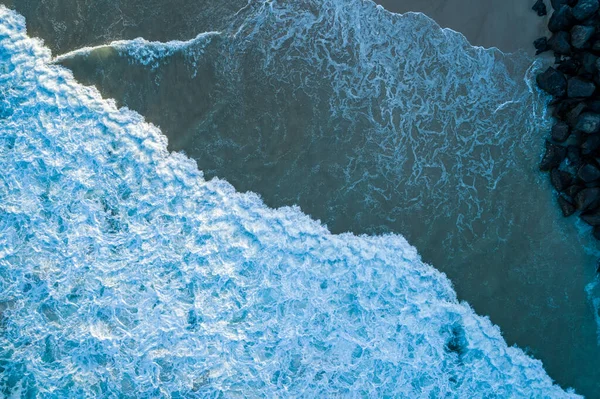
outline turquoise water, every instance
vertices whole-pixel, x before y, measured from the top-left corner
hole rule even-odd
[[[550,120],[546,112],[546,98],[535,89],[532,78],[543,63],[525,55],[471,46],[460,33],[442,29],[423,14],[394,15],[368,1],[311,1],[297,2],[251,2],[226,23],[215,23],[204,33],[185,36],[176,28],[159,42],[142,39],[128,40],[133,34],[115,37],[121,41],[61,54],[54,61],[71,69],[79,82],[98,86],[104,97],[116,99],[118,105],[134,109],[162,129],[172,150],[182,151],[195,160],[207,179],[218,177],[229,181],[238,191],[255,191],[269,207],[298,205],[304,213],[323,222],[334,233],[376,234],[395,233],[405,236],[427,262],[448,275],[460,300],[466,300],[479,314],[488,315],[502,330],[504,339],[543,361],[546,370],[563,387],[571,386],[590,397],[597,395],[600,376],[600,352],[597,345],[595,289],[592,285],[598,253],[595,243],[584,226],[561,216],[547,178],[537,168]],[[145,29],[134,33],[147,37]]]
[[[477,314],[489,316],[501,329],[503,342],[523,348],[527,356],[542,360],[544,369],[563,388],[572,387],[588,397],[597,397],[600,372],[597,326],[600,293],[594,275],[598,251],[585,224],[561,217],[548,181],[536,168],[549,124],[545,97],[531,84],[536,71],[544,65],[528,56],[471,46],[460,33],[442,29],[423,14],[394,15],[363,0],[252,1],[245,7],[234,1],[212,5],[133,1],[117,6],[108,0],[90,4],[72,0],[59,3],[23,1],[14,6],[27,17],[29,35],[41,35],[54,54],[52,60],[40,43],[39,63],[54,71],[60,64],[72,69],[75,79],[42,80],[40,92],[63,93],[63,84],[77,87],[68,101],[56,94],[60,113],[77,113],[82,84],[97,86],[106,104],[128,107],[159,127],[162,150],[183,152],[176,159],[193,158],[207,186],[229,184],[272,209],[296,205],[294,216],[321,220],[320,234],[339,241],[330,252],[341,253],[355,234],[371,234],[357,239],[378,256],[388,253],[387,242],[402,234],[424,260],[449,277],[448,295],[467,301]],[[170,251],[184,252],[183,237],[193,237],[196,213],[208,224],[222,219],[191,204],[170,209],[169,218],[144,215],[152,233],[118,229],[130,225],[135,207],[160,214],[158,200],[129,202],[128,190],[121,198],[122,182],[107,194],[87,167],[79,178],[105,213],[110,234],[133,234],[142,249],[122,254],[123,241],[95,240],[95,230],[86,232],[90,254],[82,259],[72,234],[66,242],[93,271],[78,281],[86,286],[103,267],[93,251],[111,251],[105,257],[119,263],[111,278],[130,280],[136,264],[152,263],[142,289],[171,273],[154,273],[155,262],[165,261],[179,278],[186,261],[171,260]],[[329,274],[330,255],[316,262],[312,256],[325,250],[301,233],[293,239],[307,254],[289,248],[287,227],[256,247],[246,243],[240,253],[226,249],[241,239],[236,230],[206,244],[221,257],[210,267],[252,274],[252,283],[236,284],[234,302],[254,332],[269,330],[259,321],[247,319],[246,311],[284,325],[300,323],[302,337],[320,336],[324,324],[334,334],[372,324],[374,336],[382,333],[374,319],[351,315],[338,322],[301,324],[323,306],[304,307],[306,313],[272,310],[244,294],[284,281],[300,260],[287,261],[285,273],[271,271],[288,255],[298,256],[314,272]],[[300,385],[307,376],[289,372],[280,357],[255,356],[256,336],[246,334],[235,339],[248,355],[243,362],[269,384],[235,389],[217,382],[207,391],[198,388],[218,373],[210,369],[180,390],[171,387],[186,378],[172,372],[182,351],[172,340],[160,347],[161,361],[150,359],[143,367],[151,369],[139,383],[159,390],[145,395],[204,397],[218,391],[259,396],[290,389],[294,396],[316,396],[314,389],[302,395]],[[395,352],[378,338],[359,347],[398,354],[384,367],[349,357],[350,364],[396,376],[379,391],[364,389],[376,380],[341,377],[332,367],[328,380],[340,396],[381,395],[438,397],[447,387],[450,396],[470,396],[453,375],[434,380],[408,377],[421,366],[420,338],[397,331],[393,345],[407,345],[407,351]],[[24,119],[43,132],[63,119],[27,102],[16,84],[36,77],[5,80],[2,115],[13,130],[27,137],[35,132]],[[320,287],[317,293],[337,297],[326,312],[332,318],[357,298],[374,297],[385,284],[370,273],[370,258],[354,250],[355,260],[334,266],[367,281],[369,294],[357,295],[358,283],[345,283],[334,293]],[[442,320],[443,327],[427,334],[442,335],[442,358],[456,354],[462,368],[464,347],[480,348],[484,341],[464,339],[463,328]],[[195,281],[182,316],[195,332],[208,324],[204,310],[207,286],[197,286],[198,278],[183,274],[186,283]],[[61,233],[67,221],[88,219],[89,209],[78,206],[51,208],[44,204],[45,216],[60,215]],[[303,273],[295,286],[277,287],[282,293],[268,300],[275,306],[300,290],[302,299],[316,296]],[[111,349],[93,368],[102,393],[109,383],[104,373],[122,369]],[[185,362],[201,364],[215,359],[240,366],[231,346],[222,346],[209,357],[194,352]],[[335,343],[334,359],[315,359],[302,339],[295,353],[314,367],[337,360],[351,348]],[[101,154],[107,142],[93,144],[84,122],[70,126],[61,122],[53,129],[74,132]],[[128,176],[159,197],[166,195],[146,180],[156,174],[147,166]],[[419,308],[430,305],[428,288],[415,285],[410,292],[419,294]],[[141,365],[133,353],[155,350],[135,348],[127,358],[137,379]],[[63,363],[65,375],[87,382],[80,368]],[[0,304],[5,319],[17,317],[12,298]],[[387,297],[384,301],[403,319],[407,306]],[[29,240],[40,235],[31,223],[18,231]],[[128,301],[137,324],[149,316],[133,312],[144,308]],[[200,198],[186,190],[171,188],[179,199]],[[58,330],[71,328],[61,314],[53,322]],[[520,397],[541,396],[544,389],[512,393]],[[39,174],[61,169],[45,159]],[[9,375],[13,384],[20,372],[26,381],[30,373],[21,367]],[[130,151],[126,161],[155,162]],[[248,209],[228,208],[227,221]],[[100,122],[109,132],[132,129]],[[5,173],[16,182],[10,188],[21,187],[22,175]],[[37,193],[43,203],[57,204],[57,198]],[[262,361],[279,364],[260,375]],[[51,337],[44,347],[52,353],[58,344]],[[20,309],[28,314],[48,311],[26,306]],[[381,264],[386,273],[396,264],[390,259]],[[109,334],[108,341],[122,349],[122,341]],[[328,287],[341,278],[335,272],[324,285]],[[262,247],[282,246],[277,256]],[[108,161],[115,163],[121,156],[110,150]],[[392,253],[405,252],[405,245],[393,245]],[[405,363],[416,362],[410,374],[404,373]],[[379,316],[389,308],[367,308]],[[29,210],[21,201],[10,210]],[[71,165],[86,165],[74,155]],[[163,13],[182,6],[187,12]],[[117,383],[130,387],[128,375]],[[333,347],[323,351],[322,357],[331,357]],[[56,303],[73,305],[69,296]],[[53,359],[49,368],[62,369]],[[137,325],[125,323],[122,332]],[[117,111],[141,120],[124,109]],[[30,75],[43,75],[31,67]],[[154,321],[145,320],[149,331]],[[26,281],[23,296],[30,292]]]
[[[539,362],[503,342],[499,329],[458,300],[447,277],[422,261],[416,251],[399,235],[370,236],[334,235],[295,208],[268,209],[255,193],[239,194],[224,180],[206,181],[193,160],[166,150],[166,138],[134,112],[116,108],[114,102],[102,99],[96,90],[78,84],[67,70],[52,64],[50,54],[41,43],[26,36],[24,18],[0,7],[0,86],[2,97],[0,152],[0,301],[2,316],[0,335],[1,392],[6,396],[203,397],[337,396],[388,397],[563,397],[571,396],[552,384]]]

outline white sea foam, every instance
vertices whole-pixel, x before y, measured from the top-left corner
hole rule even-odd
[[[199,57],[202,53],[202,46],[210,42],[211,37],[219,36],[221,32],[202,32],[194,38],[186,41],[175,40],[166,42],[150,41],[140,38],[129,40],[123,40],[113,41],[108,44],[81,48],[59,55],[52,60],[54,62],[61,62],[76,57],[87,56],[93,52],[105,49],[114,49],[121,55],[126,55],[137,61],[138,63],[156,68],[161,60],[170,56],[178,52],[184,52],[193,47],[193,54]]]
[[[24,18],[0,7],[0,91],[2,98],[0,125],[0,279],[0,389],[3,395],[39,393],[42,397],[123,396],[154,397],[336,397],[574,397],[551,383],[540,362],[505,344],[498,328],[457,300],[448,278],[420,260],[415,250],[401,236],[359,237],[350,234],[334,235],[295,208],[267,209],[255,194],[239,194],[222,180],[205,181],[194,162],[179,154],[168,154],[165,137],[137,114],[103,99],[95,89],[78,85],[67,70],[51,64],[50,52],[37,41],[26,37]]]

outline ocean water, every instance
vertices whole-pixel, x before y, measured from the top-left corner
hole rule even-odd
[[[294,207],[270,209],[253,193],[240,193],[222,179],[205,180],[195,162],[181,154],[167,152],[167,138],[138,114],[101,98],[97,90],[77,84],[70,72],[51,63],[51,54],[40,41],[27,37],[24,17],[0,6],[0,88],[2,95],[2,116],[0,120],[0,305],[0,391],[4,397],[221,397],[326,396],[383,397],[574,397],[551,382],[540,362],[507,344],[487,318],[476,315],[466,303],[459,303],[447,277],[422,261],[416,251],[400,235],[367,236],[335,235]]]
[[[0,334],[1,393],[6,397],[134,397],[270,397],[274,396],[437,397],[574,397],[552,383],[539,362],[503,342],[500,332],[486,317],[477,316],[466,303],[459,303],[447,277],[422,261],[414,248],[398,235],[377,236],[335,235],[296,208],[268,209],[255,193],[240,194],[224,180],[206,181],[194,162],[182,154],[168,152],[166,137],[138,114],[101,98],[95,89],[79,85],[68,71],[51,63],[51,54],[39,41],[26,36],[24,17],[0,6],[0,84],[2,99],[0,151],[0,305],[3,313]]]
[[[86,35],[46,34],[55,51],[53,62],[70,68],[79,82],[97,86],[104,97],[135,110],[162,129],[171,150],[182,151],[195,160],[207,179],[223,178],[240,191],[255,191],[269,208],[298,205],[302,212],[325,223],[332,233],[379,234],[403,234],[423,257],[450,278],[459,298],[500,326],[506,342],[526,349],[529,354],[542,360],[550,375],[564,387],[572,386],[590,398],[599,396],[600,358],[597,330],[599,289],[595,272],[599,252],[586,227],[574,218],[562,219],[547,178],[537,168],[550,121],[546,105],[548,99],[536,90],[532,77],[544,64],[526,55],[471,46],[460,33],[442,29],[423,14],[394,15],[368,1],[308,0],[251,2],[232,12],[233,2],[222,12],[203,11],[210,18],[191,12],[189,19],[164,31],[145,28],[116,34],[99,43],[97,33],[107,36],[104,25]],[[95,20],[89,17],[72,28],[77,31]],[[153,19],[145,8],[138,20]],[[132,7],[121,11],[133,21]],[[35,13],[23,7],[35,22]]]
[[[50,262],[44,278],[23,271],[23,280],[8,278],[24,287],[21,299],[32,303],[15,314],[16,298],[2,300],[6,320],[36,313],[50,326],[36,331],[13,329],[13,337],[39,336],[36,349],[63,354],[48,361],[14,361],[8,391],[25,393],[47,374],[46,386],[56,386],[56,369],[64,373],[65,390],[96,377],[95,393],[197,396],[246,394],[292,396],[556,396],[530,380],[547,381],[540,365],[500,366],[496,358],[523,357],[519,349],[509,349],[493,327],[456,302],[456,294],[501,327],[504,339],[539,359],[554,380],[591,398],[599,395],[600,365],[597,331],[598,289],[594,275],[597,248],[583,225],[560,217],[548,181],[536,170],[549,122],[545,98],[533,87],[532,78],[542,64],[525,55],[473,47],[459,33],[441,29],[423,14],[393,15],[367,1],[250,2],[247,6],[224,2],[216,13],[209,7],[174,24],[133,24],[134,3],[120,7],[124,26],[110,29],[113,24],[52,23],[48,40],[55,52],[53,59],[39,43],[24,38],[23,22],[9,21],[24,44],[9,46],[20,58],[31,55],[28,78],[4,80],[2,114],[14,130],[29,135],[50,130],[79,137],[85,149],[72,149],[71,164],[79,169],[68,179],[86,183],[83,188],[68,185],[66,205],[33,189],[40,202],[58,206],[42,213],[59,224],[57,238],[67,231],[69,252]],[[36,99],[44,89],[56,98],[55,111],[47,116],[16,89],[38,75],[60,76],[30,88]],[[167,135],[170,150],[182,151],[197,162],[197,167],[182,155],[167,155],[165,137],[134,114],[80,86],[55,64],[67,65],[80,83],[97,85],[102,95],[138,112]],[[70,364],[87,336],[71,326],[90,328],[97,318],[103,348]],[[109,146],[108,158],[101,155],[113,138],[93,144],[89,125],[143,150],[119,153]],[[117,123],[103,121],[81,104],[80,95],[120,116]],[[33,174],[39,181],[63,169],[68,162],[53,166],[47,157]],[[29,291],[34,279],[55,302],[40,309],[40,299]],[[62,295],[79,284],[89,288],[80,305]],[[408,238],[427,262],[446,273],[454,285],[425,264],[398,233]],[[139,135],[151,137],[162,164],[146,152]],[[36,246],[6,244],[9,249],[22,248],[35,268]],[[474,318],[477,333],[464,332],[464,311]],[[112,4],[97,3],[93,15],[112,15]],[[37,220],[17,230],[38,237]],[[48,153],[51,159],[61,160],[69,143]],[[124,180],[109,172],[98,180],[97,169],[105,170],[105,160]],[[485,354],[464,362],[465,346]],[[60,334],[75,334],[70,347],[61,347]],[[47,275],[57,264],[65,275],[50,281]],[[5,172],[15,183],[6,187],[21,187],[22,175]],[[35,11],[24,2],[25,15],[39,25]],[[75,272],[63,265],[84,263],[91,269]],[[27,373],[31,363],[54,370]],[[24,326],[40,325],[40,319],[23,317]],[[261,202],[272,208],[297,204],[301,208],[268,210]],[[115,285],[103,301],[97,293]],[[322,221],[333,235],[303,214]],[[444,364],[458,356],[450,373]],[[456,317],[445,305],[462,308]],[[93,239],[104,227],[107,239]],[[25,210],[29,208],[21,202],[10,209]],[[347,232],[380,236],[358,238]],[[399,272],[409,281],[396,284]],[[400,320],[393,332],[389,319]],[[67,279],[72,285],[55,292]],[[94,192],[77,199],[82,189]],[[9,134],[7,149],[15,150]],[[206,346],[190,350],[201,340]]]

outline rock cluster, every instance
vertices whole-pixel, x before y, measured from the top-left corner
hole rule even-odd
[[[555,58],[555,65],[540,73],[536,79],[539,87],[554,97],[551,103],[556,122],[546,143],[545,153],[540,164],[540,170],[549,172],[552,185],[559,192],[558,203],[565,217],[578,213],[582,220],[592,226],[594,237],[600,241],[600,10],[600,0],[551,0],[553,12],[547,25],[552,37],[537,39],[534,44],[538,54],[547,51],[553,51]],[[542,0],[538,0],[532,8],[539,15],[546,15],[546,6]]]

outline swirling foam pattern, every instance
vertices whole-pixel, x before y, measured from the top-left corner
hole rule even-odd
[[[85,73],[98,67],[96,83],[145,115],[149,115],[172,136],[172,148],[183,149],[198,160],[207,175],[225,177],[241,190],[257,191],[273,206],[296,204],[337,232],[348,231],[374,233],[403,231],[422,248],[443,245],[445,259],[458,248],[469,249],[481,236],[494,243],[491,250],[504,250],[497,244],[512,236],[515,217],[507,207],[506,190],[499,189],[518,180],[529,187],[531,180],[522,178],[521,170],[532,167],[540,154],[527,149],[539,147],[539,127],[545,123],[544,104],[523,79],[532,60],[523,54],[507,57],[498,50],[472,47],[459,33],[444,30],[422,14],[393,15],[365,0],[306,0],[302,1],[251,1],[221,33],[197,37],[187,42],[149,43],[139,39],[114,42],[109,46],[129,62],[148,66],[148,71],[123,94],[122,83],[113,77],[127,73],[118,62],[99,65],[80,56]],[[164,105],[163,93],[188,100],[177,102],[176,111]],[[90,48],[59,56],[56,61],[66,61],[76,55],[88,55]],[[182,57],[190,66],[190,78],[181,75]],[[431,219],[431,226],[415,227],[415,220]],[[159,117],[155,115],[177,114],[185,117]]]
[[[51,55],[40,42],[26,37],[24,18],[0,7],[0,82],[2,113],[0,124],[0,391],[6,397],[201,397],[574,397],[551,383],[540,362],[505,344],[497,327],[458,301],[446,276],[421,262],[417,253],[401,236],[360,237],[349,234],[333,235],[295,208],[268,209],[256,195],[236,193],[228,183],[220,180],[205,181],[192,160],[166,151],[166,138],[137,114],[103,100],[95,89],[80,86],[64,68],[48,64]]]

